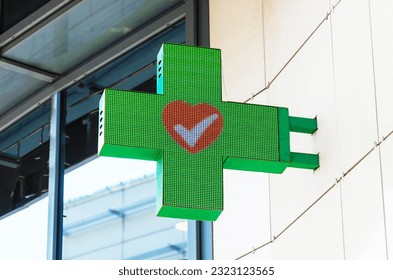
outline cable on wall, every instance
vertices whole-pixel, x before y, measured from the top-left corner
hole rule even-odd
[[[379,140],[380,137],[380,130],[378,109],[377,86],[376,75],[375,70],[374,41],[372,23],[371,5],[370,0],[368,0],[369,21],[370,33],[371,40],[370,41],[371,45],[372,63],[373,81],[374,91],[375,113],[377,132],[377,136]],[[389,257],[388,235],[387,231],[386,214],[384,187],[383,169],[382,164],[382,156],[380,148],[379,151],[379,161],[380,177],[381,183],[382,203],[383,207],[384,229],[385,239],[386,255],[386,259],[390,258]]]
[[[329,18],[334,11],[336,7],[340,4],[341,0],[334,5],[318,25],[306,39],[290,58],[279,71],[272,79],[272,80],[267,82],[267,84],[264,88],[257,92],[250,95],[252,96],[242,103],[246,103],[253,100],[254,98],[266,90],[270,88],[270,87],[286,68],[289,64],[297,55],[300,51],[313,36],[320,28]]]
[[[393,135],[393,129],[388,135],[382,138],[379,142],[375,142],[373,147],[368,151],[354,164],[338,178],[337,177],[335,182],[319,197],[308,207],[299,215],[286,227],[277,234],[278,235],[273,236],[273,239],[262,245],[236,258],[236,260],[243,258],[248,255],[252,254],[256,251],[272,243],[279,238],[292,226],[303,216],[314,206],[327,194],[333,189],[349,174],[375,150],[390,137]]]
[[[336,68],[334,48],[333,26],[333,22],[331,19],[329,23],[330,31],[330,43],[331,53],[332,73],[333,91],[334,101],[334,105],[336,109],[338,105],[337,99],[336,80]],[[341,183],[339,187],[340,195],[340,200],[341,220],[342,242],[343,258],[346,259],[346,254],[345,235],[344,218],[343,220],[344,215],[342,193],[342,186]],[[335,115],[335,128],[337,140],[337,143],[340,143],[340,138],[339,123],[337,113]],[[337,154],[341,154],[339,145],[338,144],[336,148]],[[329,0],[329,5],[332,6],[332,1],[334,0]],[[339,161],[337,158],[336,164],[339,165]]]
[[[238,260],[243,258],[251,254],[253,254],[257,251],[274,242],[279,238],[314,206],[333,189],[340,184],[340,182],[362,162],[375,150],[378,149],[379,153],[380,165],[381,170],[382,168],[381,157],[379,146],[387,139],[393,135],[393,130],[389,133],[379,141],[374,143],[374,146],[368,151],[354,164],[339,177],[335,181],[331,186],[308,207],[300,214],[287,226],[276,235],[275,235],[267,242],[255,248],[236,258]],[[252,93],[251,97],[247,99],[244,103],[251,101],[255,97],[269,88],[271,84],[275,81],[299,52],[322,25],[326,21],[327,21],[338,5],[340,4],[341,0],[335,4],[325,17],[307,38],[299,48],[295,52],[287,62],[273,78],[270,82],[268,82],[266,87],[256,93]],[[374,91],[376,91],[375,71],[374,58],[373,56]],[[386,230],[386,217],[384,217],[385,221],[385,232]],[[370,16],[370,23],[371,25],[371,13]],[[370,25],[370,31],[372,32],[372,29]],[[379,128],[378,130],[378,139],[379,137]],[[377,101],[375,95],[375,103]]]

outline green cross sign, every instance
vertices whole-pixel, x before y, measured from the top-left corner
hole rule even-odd
[[[290,131],[311,134],[317,130],[316,119],[290,117],[286,108],[221,101],[221,57],[220,50],[207,48],[170,44],[163,44],[157,58],[157,94],[152,94],[106,89],[100,101],[99,128],[99,155],[115,157],[151,160],[157,161],[157,216],[198,220],[215,221],[223,210],[223,168],[230,169],[275,173],[281,173],[288,167],[315,169],[319,166],[318,155],[312,154],[294,153],[290,151]]]

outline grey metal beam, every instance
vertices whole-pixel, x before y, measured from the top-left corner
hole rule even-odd
[[[18,167],[18,163],[16,159],[13,159],[8,157],[4,155],[0,155],[0,165],[8,167],[15,169],[19,168]]]
[[[95,225],[113,220],[120,218],[124,216],[131,217],[139,214],[147,210],[152,210],[152,208],[154,213],[156,199],[154,196],[153,197],[145,199],[124,207],[113,209],[107,209],[107,211],[102,212],[93,216],[88,217],[69,224],[63,228],[64,235],[68,235],[87,228],[91,228],[93,224]],[[152,179],[156,180],[154,177]],[[144,181],[140,183],[145,183]]]
[[[189,220],[188,223],[188,260],[211,260],[214,258],[213,253],[213,222],[193,221]]]
[[[186,40],[187,44],[208,47],[210,46],[209,33],[210,33],[209,26],[209,0],[187,0],[186,3]]]
[[[187,0],[185,5],[186,13],[186,43],[189,45],[198,45],[197,26],[197,1],[195,0]]]
[[[3,9],[2,5],[2,1],[0,0],[0,33],[2,32],[3,26],[3,14],[2,7]],[[1,39],[0,42],[1,44]]]
[[[49,199],[48,206],[48,226],[47,249],[47,258],[51,260],[58,260],[62,259],[63,206],[64,178],[65,146],[65,126],[66,104],[66,99],[65,95],[58,92],[52,97],[51,109],[50,132],[49,168],[48,195]]]
[[[182,254],[182,252],[186,247],[186,242],[182,243],[172,244],[165,247],[150,251],[137,255],[135,255],[129,258],[126,259],[129,260],[152,260],[157,259],[157,257],[171,253],[176,252],[176,256],[178,254]]]
[[[90,74],[104,65],[109,63],[167,28],[185,17],[185,9],[183,4],[173,10],[151,22],[147,25],[136,32],[129,35],[124,38],[119,42],[99,53],[93,57],[81,63],[79,67],[77,67],[64,76],[60,76],[56,81],[36,93],[29,99],[5,114],[0,120],[0,132],[33,110],[38,106],[49,99],[55,92],[60,91],[77,82],[86,76]]]
[[[14,45],[24,38],[30,35],[47,24],[58,16],[64,13],[71,8],[83,0],[52,0],[22,20],[18,23],[2,34],[0,34],[0,49],[6,45],[10,44]],[[23,34],[23,37],[20,36]]]
[[[54,80],[58,78],[58,75],[44,70],[27,65],[24,64],[13,60],[2,57],[0,57],[0,67],[11,71],[30,76],[31,77],[44,81],[48,83],[52,83]]]
[[[209,0],[200,0],[198,1],[197,2],[197,38],[198,44],[199,46],[210,47],[210,31],[209,10]]]
[[[200,259],[203,260],[213,260],[214,258],[213,234],[213,223],[211,222],[201,222],[200,227],[200,233],[201,237],[200,244]]]

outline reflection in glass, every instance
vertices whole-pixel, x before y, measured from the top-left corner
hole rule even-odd
[[[1,6],[2,12],[0,20],[0,33],[1,33],[9,29],[22,20],[28,15],[32,14],[35,11],[50,1],[51,0],[36,0],[32,1],[14,0],[1,0]]]
[[[46,83],[26,75],[14,72],[0,67],[0,117],[12,108],[24,100],[32,94],[37,90],[45,86]]]
[[[179,2],[178,0],[157,0],[153,1],[135,0],[126,0],[122,1],[112,0],[87,0],[82,2],[64,14],[5,53],[4,56],[22,62],[56,73],[63,73],[111,44],[145,24]]]
[[[187,229],[181,220],[175,219],[159,218],[155,216],[155,195],[156,183],[154,175],[155,169],[155,163],[146,161],[100,157],[67,173],[65,177],[65,191],[63,243],[63,259],[185,259],[187,255]]]
[[[46,196],[48,189],[49,128],[50,103],[46,103],[0,133],[0,240],[0,259],[46,259],[46,252],[48,211],[48,200]]]
[[[0,231],[1,235],[0,242],[0,260],[42,260],[46,259],[48,219],[48,198],[46,197],[41,200],[22,210],[12,215],[0,220]]]

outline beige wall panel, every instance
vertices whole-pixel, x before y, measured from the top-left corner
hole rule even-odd
[[[295,1],[285,0],[243,1],[241,7],[238,1],[210,0],[211,46],[223,49],[224,100],[243,101],[264,87],[266,82],[273,78],[326,15],[332,5],[339,3],[329,20],[325,21],[312,37],[268,89],[253,99],[251,103],[288,107],[291,115],[311,118],[317,115],[319,130],[312,136],[291,134],[291,151],[320,153],[320,168],[316,171],[288,169],[281,175],[269,175],[270,191],[270,217],[258,215],[247,217],[248,206],[238,186],[253,184],[252,179],[235,176],[225,180],[225,211],[214,226],[215,258],[235,258],[269,241],[272,235],[277,235],[328,189],[339,177],[359,160],[372,146],[377,137],[376,107],[374,89],[372,50],[368,0],[322,1]],[[382,191],[378,153],[374,152],[342,181],[341,188],[337,186],[279,238],[275,242],[250,255],[246,259],[270,258],[319,259],[380,259],[386,258],[386,249]],[[381,2],[371,1],[375,55],[376,82],[380,129],[382,133],[389,132],[392,115],[389,109],[392,78],[386,68],[393,64],[388,55],[393,46],[393,41],[384,45],[384,40],[388,33],[384,28],[384,21],[389,31],[390,19],[383,20],[390,10],[386,0]],[[390,186],[393,176],[384,171],[385,189],[384,188],[387,219],[392,212]],[[261,197],[266,189],[260,179],[247,196]],[[254,226],[255,236],[242,233],[255,221],[260,224]],[[393,227],[388,224],[388,240],[391,247]],[[261,224],[261,217],[271,221],[271,233],[265,223]],[[231,208],[235,201],[241,201],[240,211]],[[257,25],[260,20],[263,7],[264,26]],[[393,158],[385,157],[386,166],[390,166]],[[269,213],[263,206],[258,212]],[[255,205],[266,201],[258,198]],[[236,178],[248,183],[236,183]],[[238,236],[250,236],[245,239]]]
[[[271,260],[273,259],[273,255],[272,250],[274,249],[273,247],[273,243],[270,243],[260,249],[256,250],[252,253],[252,250],[247,252],[251,253],[241,258],[241,260]],[[260,244],[260,246],[262,245],[264,244]]]
[[[384,190],[383,188],[384,197],[385,215],[386,229],[387,239],[388,255],[389,259],[393,259],[393,174],[392,170],[393,162],[393,135],[385,141],[381,147],[381,159],[383,175],[383,182]]]
[[[262,22],[262,0],[249,0],[245,1],[231,0],[210,0],[210,45],[214,48],[222,49],[223,93],[222,91],[223,100],[228,100],[242,102],[248,99],[252,92],[257,92],[265,86],[264,75],[263,25]]]
[[[314,172],[309,170],[288,169],[281,175],[270,175],[271,181],[272,229],[274,234],[279,232],[290,223],[334,183],[336,178],[340,176],[338,148],[337,125],[335,106],[333,76],[333,70],[329,23],[327,22],[313,37],[280,76],[267,92],[265,99],[269,105],[278,105],[289,108],[291,115],[312,118],[317,116],[319,129],[313,136],[291,133],[291,150],[299,152],[320,153],[320,169]],[[260,104],[258,96],[254,101]]]
[[[379,155],[376,149],[350,173],[346,176],[342,182],[342,193],[344,232],[345,251],[347,259],[386,259],[386,246],[384,228],[383,205],[381,181],[380,174]]]
[[[347,0],[341,2],[335,11],[332,18],[333,34],[333,45],[335,68],[336,94],[337,102],[336,107],[338,119],[338,126],[340,143],[339,147],[340,159],[340,167],[343,172],[349,168],[357,161],[373,146],[373,142],[377,140],[377,130],[374,92],[371,38],[370,34],[368,0]]]
[[[392,93],[393,91],[393,73],[392,69],[393,61],[393,19],[392,15],[393,7],[393,1],[389,0],[372,0],[370,3],[374,56],[377,99],[378,110],[379,132],[380,132],[379,137],[380,139],[385,136],[393,130],[393,125],[392,121],[393,117],[393,109],[392,111],[393,97]]]
[[[332,8],[337,5],[342,1],[340,0],[331,0],[329,1]]]
[[[286,231],[273,243],[268,245],[252,254],[245,257],[244,259],[276,259],[280,260],[291,259],[344,259],[344,254],[340,204],[340,192],[339,185],[332,190],[317,204],[312,208],[292,226]]]
[[[228,170],[224,170],[224,210],[217,221],[214,224],[214,259],[234,259],[242,255],[253,248],[257,247],[271,240],[270,231],[269,189],[268,184],[268,175],[263,173]]]
[[[263,0],[264,26],[265,34],[266,66],[266,71],[267,81],[271,81],[272,79],[280,70],[326,16],[329,10],[329,0],[323,0],[318,1],[312,0],[292,1],[294,0]]]
[[[314,206],[276,240],[272,246],[272,259],[343,259],[344,257],[342,226],[340,199],[340,190],[338,185],[327,194]]]

